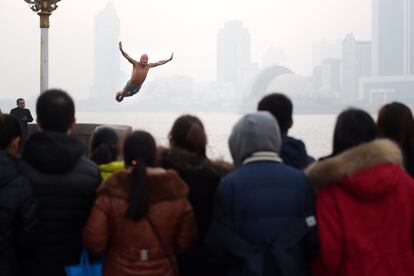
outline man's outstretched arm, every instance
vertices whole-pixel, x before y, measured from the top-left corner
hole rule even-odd
[[[136,61],[132,58],[126,53],[123,51],[122,42],[119,42],[119,49],[124,57],[132,64],[138,63],[136,62],[138,61]]]
[[[154,67],[165,64],[169,62],[173,59],[173,53],[172,53],[169,59],[159,61],[155,63],[150,63],[149,65],[150,67]]]

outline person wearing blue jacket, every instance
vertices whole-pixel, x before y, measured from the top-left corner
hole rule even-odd
[[[225,176],[218,187],[214,207],[213,221],[206,239],[206,244],[213,260],[221,261],[226,267],[225,275],[293,275],[297,276],[310,275],[310,263],[317,244],[314,213],[314,197],[312,189],[305,176],[300,170],[284,164],[279,156],[282,140],[277,121],[269,112],[258,112],[246,115],[239,120],[233,128],[229,141],[230,151],[237,169]]]

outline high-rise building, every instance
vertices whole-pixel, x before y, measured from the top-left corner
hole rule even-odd
[[[333,43],[329,42],[325,40],[322,40],[321,42],[312,46],[312,63],[314,67],[316,66],[320,66],[323,60],[328,59],[340,59],[341,57],[341,50],[342,44],[341,46],[341,41],[339,40]]]
[[[373,0],[373,14],[372,18],[373,34],[372,64],[373,68],[373,74],[377,76],[404,75],[414,73],[414,19],[414,0]]]
[[[315,91],[319,90],[322,86],[322,66],[315,66],[313,69],[312,79],[313,85],[313,87]]]
[[[121,83],[120,56],[118,48],[118,44],[120,32],[120,20],[116,13],[113,2],[109,2],[104,9],[97,14],[95,18],[94,36],[94,84],[92,88],[92,97],[95,98],[99,97],[103,99],[108,99],[113,100],[116,91],[120,90],[124,84]]]
[[[229,82],[234,84],[236,88],[236,93],[240,93],[243,88],[242,85],[244,82],[243,78],[245,70],[251,67],[251,45],[250,47],[251,40],[249,31],[243,26],[242,22],[238,21],[230,21],[225,23],[224,28],[219,31],[217,35],[217,82]]]
[[[352,98],[356,98],[358,94],[359,82],[360,77],[367,77],[371,75],[371,50],[372,46],[371,42],[367,41],[359,41],[355,40],[353,34],[348,34],[343,42],[342,51],[342,86],[345,97]]]
[[[408,7],[409,13],[408,19],[409,25],[408,23],[409,41],[410,57],[409,62],[410,60],[409,67],[409,73],[413,75],[414,75],[414,1],[410,1],[406,3],[408,3]]]
[[[320,88],[334,92],[339,92],[341,88],[341,60],[339,59],[326,59],[322,61],[322,87]]]

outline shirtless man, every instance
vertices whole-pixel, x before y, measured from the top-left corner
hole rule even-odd
[[[116,94],[116,101],[121,102],[125,96],[126,97],[132,96],[138,93],[147,76],[149,69],[157,66],[165,64],[173,59],[173,53],[170,58],[166,60],[162,60],[155,63],[148,63],[148,56],[145,54],[142,55],[139,62],[131,58],[128,54],[123,51],[122,44],[123,43],[119,42],[119,48],[123,56],[133,65],[133,69],[130,80],[129,80],[124,88]]]

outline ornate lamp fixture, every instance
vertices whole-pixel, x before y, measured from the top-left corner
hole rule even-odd
[[[58,7],[57,3],[62,0],[24,0],[30,7],[32,11],[36,12],[40,17],[41,39],[41,57],[40,68],[41,66],[40,75],[40,93],[44,92],[48,87],[49,72],[48,51],[48,36],[49,22],[49,18],[53,11],[57,9]]]
[[[57,3],[61,1],[62,0],[24,0],[25,2],[29,4],[30,8],[35,12],[37,12],[40,17],[40,27],[43,28],[49,28],[49,17],[52,13],[52,12],[58,8],[58,7]]]

